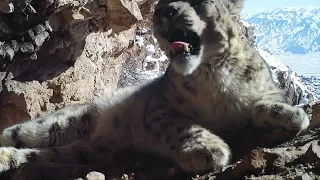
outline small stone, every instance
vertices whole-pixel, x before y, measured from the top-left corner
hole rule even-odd
[[[312,163],[316,162],[320,160],[320,149],[319,142],[320,142],[319,140],[315,140],[311,142],[310,146],[309,146],[307,151],[301,156],[294,161],[297,163]]]
[[[15,54],[14,55],[14,51],[13,48],[10,46],[11,45],[6,43],[4,46],[4,48],[6,52],[6,58],[11,61],[13,58]]]
[[[173,176],[177,173],[176,172],[175,168],[169,168],[168,171],[168,176]]]
[[[138,5],[142,5],[148,1],[146,0],[135,0],[135,1]]]
[[[45,24],[46,29],[50,32],[54,31],[53,30],[49,23],[49,21],[46,21]]]
[[[17,52],[19,50],[19,46],[17,41],[15,40],[11,40],[11,45],[14,51]]]
[[[31,39],[34,39],[35,37],[35,35],[32,29],[29,29],[27,32]]]
[[[25,53],[32,53],[34,51],[34,47],[32,43],[27,42],[25,43],[21,43],[20,46],[20,50]]]
[[[127,174],[123,174],[123,177],[122,175],[121,180],[129,180],[129,178]]]
[[[14,7],[13,3],[5,4],[3,6],[1,2],[0,7],[0,12],[5,13],[12,13],[14,11]]]
[[[38,56],[36,55],[38,54],[34,53],[29,57],[33,60],[36,60]]]
[[[38,12],[29,4],[27,7],[27,11],[30,13],[32,13],[36,14]]]
[[[105,180],[105,175],[99,172],[97,172],[93,171],[93,172],[88,173],[86,177],[85,176],[85,180]]]
[[[43,33],[41,32],[46,31],[46,26],[41,24],[38,25],[32,29],[34,30],[36,34]]]
[[[42,45],[49,36],[49,33],[45,31],[44,31],[40,33],[35,37],[34,41],[36,46],[38,47]]]
[[[301,176],[301,180],[311,180],[310,176],[306,173]]]

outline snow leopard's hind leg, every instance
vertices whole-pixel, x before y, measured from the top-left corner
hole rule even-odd
[[[97,121],[101,114],[100,106],[93,104],[85,104],[81,105],[77,105],[64,108],[47,115],[34,120],[24,122],[5,129],[0,136],[0,142],[2,147],[0,147],[0,175],[4,172],[17,169],[24,163],[41,163],[71,164],[92,165],[106,164],[109,156],[112,151],[107,144],[104,148],[99,144],[92,144],[91,139],[92,134],[96,128]]]
[[[47,115],[34,120],[24,122],[4,129],[0,135],[0,146],[8,147],[9,146],[19,148],[25,147],[30,148],[39,148],[59,146],[64,145],[77,140],[82,140],[89,139],[90,135],[93,130],[96,123],[96,120],[99,115],[98,109],[92,104],[84,104],[82,105],[76,105],[64,108]]]
[[[40,149],[36,148],[27,148],[19,149],[12,147],[0,147],[0,175],[5,172],[7,172],[10,170],[14,170],[18,168],[22,165],[26,163],[35,163],[39,164],[44,163],[56,163],[57,165],[62,164],[77,165],[86,165],[91,166],[106,163],[104,160],[108,160],[108,151],[104,148],[98,146],[92,145],[86,141],[78,141],[72,144],[56,147],[52,147]]]

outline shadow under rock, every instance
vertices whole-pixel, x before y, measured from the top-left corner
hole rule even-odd
[[[5,25],[6,31],[0,33],[0,40],[2,44],[0,48],[0,72],[12,73],[11,78],[18,81],[32,81],[34,80],[42,82],[54,78],[71,67],[82,53],[84,49],[86,41],[85,40],[88,35],[93,32],[104,31],[104,27],[98,27],[94,24],[92,19],[76,22],[72,24],[69,24],[60,13],[47,15],[36,14],[30,15],[17,13],[24,10],[17,9],[18,12],[7,14],[0,14],[0,24]],[[20,22],[18,27],[15,21]],[[26,16],[29,18],[24,18]]]
[[[62,57],[56,53],[54,54],[47,54],[40,58],[35,61],[20,61],[16,63],[15,68],[12,72],[19,71],[16,73],[12,73],[15,75],[14,80],[21,81],[31,81],[35,80],[41,82],[52,79],[53,78],[58,76],[73,66],[76,60],[81,54],[83,50],[85,45],[85,41],[80,41],[82,42],[72,44],[68,47],[67,47],[62,51],[67,51],[74,47],[71,46],[73,46],[77,47],[77,51],[70,55],[71,54],[67,55],[72,58],[68,59],[64,59],[68,57]],[[23,69],[23,71],[20,70]]]
[[[245,127],[228,131],[224,131],[224,135],[220,135],[230,147],[232,151],[232,163],[236,162],[247,154],[252,150],[258,147],[262,147],[269,148],[275,147],[285,142],[295,138],[295,133],[289,132],[279,129],[272,129],[268,130],[259,128],[253,125],[249,125]]]
[[[44,43],[44,44],[37,53],[37,59],[35,60],[30,59],[27,54],[17,54],[16,59],[6,68],[6,72],[11,72],[15,80],[24,82],[25,81],[31,81],[35,80],[41,82],[51,79],[58,76],[74,65],[76,60],[82,53],[84,49],[85,45],[85,40],[78,42],[73,43],[66,47],[61,49],[54,49],[60,44],[64,41],[62,37],[53,36],[51,39]],[[53,50],[57,52],[50,54],[48,53]],[[85,38],[89,33],[87,34],[82,34]]]
[[[17,67],[21,66],[26,67],[27,67],[24,72],[23,70],[22,73],[17,73],[17,76],[16,76],[12,79],[15,80],[22,82],[35,80],[41,82],[51,79],[59,75],[65,71],[69,68],[69,66],[65,64],[54,55],[52,55],[36,60],[38,61],[32,62],[28,62],[18,63]]]

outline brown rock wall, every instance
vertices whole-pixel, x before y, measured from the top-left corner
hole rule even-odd
[[[122,66],[137,51],[134,46],[136,23],[143,18],[139,6],[135,1],[123,0],[87,0],[83,1],[69,0],[43,1],[35,0],[14,0],[10,1],[2,1],[0,5],[0,26],[0,115],[1,129],[20,121],[36,117],[68,105],[90,101],[97,97],[116,89]]]

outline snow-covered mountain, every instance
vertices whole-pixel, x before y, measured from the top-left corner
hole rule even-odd
[[[253,25],[255,29],[256,41],[258,46],[273,53],[278,55],[286,53],[299,54],[306,54],[316,52],[320,52],[320,7],[312,7],[308,8],[290,8],[276,9],[272,11],[255,14],[243,14],[242,17],[243,20]]]

